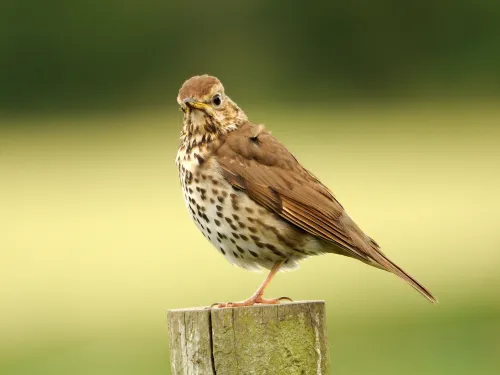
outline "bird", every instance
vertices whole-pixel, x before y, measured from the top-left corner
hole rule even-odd
[[[242,301],[213,304],[218,308],[248,306],[256,304],[278,304],[284,300],[292,300],[288,297],[264,298],[264,290],[279,270],[294,270],[300,261],[311,256],[331,253],[346,256],[394,274],[405,281],[430,301],[438,302],[431,292],[387,257],[376,242],[362,231],[327,187],[301,164],[262,124],[251,123],[244,111],[225,93],[224,87],[218,78],[205,74],[191,77],[182,84],[177,97],[177,102],[183,114],[183,123],[176,160],[177,167],[186,207],[193,221],[201,232],[230,263],[248,270],[269,270],[268,275],[252,296]]]

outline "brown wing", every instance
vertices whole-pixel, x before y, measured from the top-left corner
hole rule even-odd
[[[343,208],[330,191],[315,177],[298,163],[294,156],[268,132],[261,127],[248,123],[222,138],[220,145],[214,152],[214,156],[221,167],[223,175],[234,187],[246,191],[250,198],[307,232],[333,244],[342,250],[338,252],[352,257],[374,266],[390,271],[403,279],[432,302],[436,301],[429,291],[383,254],[376,243],[362,231],[345,212]]]
[[[234,187],[246,191],[250,198],[302,229],[324,240],[335,244],[345,251],[347,255],[369,262],[369,257],[354,242],[345,225],[351,221],[340,204],[334,197],[332,193],[309,172],[301,166],[290,152],[267,131],[263,131],[261,127],[247,123],[234,132],[227,135],[214,155],[222,170],[224,176]]]

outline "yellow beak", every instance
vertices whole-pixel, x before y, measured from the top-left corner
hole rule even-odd
[[[188,107],[204,111],[206,111],[210,109],[210,107],[208,104],[201,102],[199,102],[191,98],[188,98],[184,100],[184,105],[185,103]]]

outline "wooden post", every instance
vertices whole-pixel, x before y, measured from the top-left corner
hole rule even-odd
[[[257,305],[249,307],[216,309],[199,308],[172,310],[168,311],[168,318],[172,375],[317,375],[329,375],[328,347],[325,318],[325,306],[323,301],[304,301],[277,305]]]

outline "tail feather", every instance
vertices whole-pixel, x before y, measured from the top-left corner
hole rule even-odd
[[[389,259],[380,251],[378,246],[375,241],[372,240],[371,246],[372,250],[369,254],[370,258],[377,264],[373,264],[376,266],[392,273],[396,275],[405,281],[425,297],[432,303],[438,303],[438,300],[433,296],[431,292],[415,279],[407,273],[400,267],[394,263]]]
[[[432,303],[438,303],[437,299],[432,294],[432,293],[415,279],[394,263],[381,251],[379,245],[372,239],[364,234],[355,224],[351,223],[351,229],[349,233],[354,243],[361,251],[362,255],[359,259],[368,264],[395,274],[406,282],[420,293]]]

